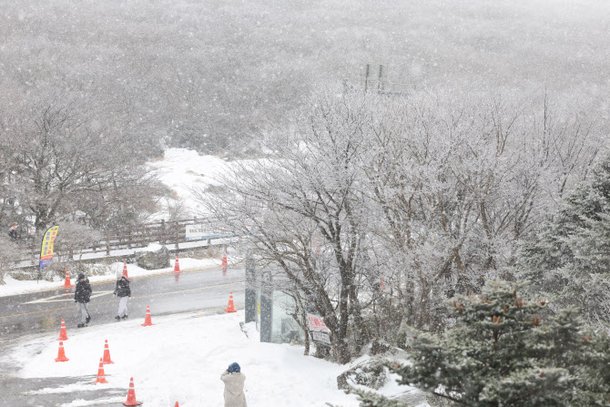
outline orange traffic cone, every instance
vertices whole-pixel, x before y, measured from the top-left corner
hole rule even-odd
[[[177,401],[176,400],[175,405],[174,407],[179,407],[179,402]]]
[[[174,276],[176,284],[178,281],[179,283],[179,279],[181,271],[180,268],[178,255],[176,253],[176,257],[174,267]]]
[[[103,364],[104,364],[102,358],[100,358],[99,363],[97,376],[95,381],[96,385],[98,383],[108,383],[106,379],[105,378],[105,374]]]
[[[65,275],[64,289],[69,290],[72,288],[70,277],[70,274],[68,270],[66,268]]]
[[[125,406],[137,406],[142,404],[142,402],[137,401],[136,398],[134,385],[133,381],[133,377],[131,377],[130,380],[129,388],[126,401],[122,403]]]
[[[174,273],[179,273],[181,272],[180,268],[178,255],[176,255],[174,267]]]
[[[237,311],[234,305],[233,295],[232,292],[229,295],[228,304],[225,310],[228,313],[238,312]]]
[[[225,272],[226,274],[228,267],[228,259],[226,254],[222,256],[221,263],[221,268],[224,274]]]
[[[128,279],[129,278],[128,273],[127,264],[126,266],[126,261],[124,261],[122,273],[122,277],[123,276]]]
[[[66,362],[70,360],[66,357],[63,345],[63,341],[60,341],[59,346],[57,359],[56,357],[55,361],[58,362]]]
[[[67,332],[64,320],[62,318],[60,326],[60,331],[58,339],[59,340],[63,341],[68,340]]]
[[[102,360],[104,364],[113,364],[113,362],[111,359],[110,353],[109,350],[108,340],[105,340],[103,356],[103,358]]]
[[[152,321],[151,320],[150,306],[148,305],[147,304],[146,309],[145,320],[142,326],[149,326],[153,325]]]

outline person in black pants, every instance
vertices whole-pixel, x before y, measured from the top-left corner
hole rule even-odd
[[[78,317],[79,322],[77,326],[79,328],[85,327],[89,323],[91,318],[87,307],[87,303],[89,303],[92,290],[89,281],[82,272],[78,274],[74,298],[76,303],[77,303]]]
[[[120,280],[116,281],[116,286],[113,294],[119,298],[118,310],[117,315],[115,318],[118,322],[122,319],[126,319],[128,316],[128,310],[127,306],[129,297],[131,296],[130,283],[129,279],[123,275]]]

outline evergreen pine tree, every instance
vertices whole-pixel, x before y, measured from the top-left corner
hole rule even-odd
[[[523,245],[519,262],[520,273],[528,281],[531,292],[548,294],[558,308],[573,306],[579,309],[586,320],[596,324],[610,324],[610,155],[593,171],[592,181],[580,186],[575,193],[565,199],[564,205],[552,221],[547,224],[535,238]]]
[[[520,297],[516,290],[503,283],[485,287],[483,294],[477,297],[461,297],[453,303],[452,310],[455,324],[440,337],[425,334],[416,339],[412,354],[412,364],[396,370],[402,377],[400,383],[412,385],[432,392],[458,404],[473,407],[527,406],[610,406],[610,344],[607,334],[598,335],[585,332],[577,315],[571,311],[564,311],[554,314],[548,313],[546,301],[530,302]]]
[[[360,402],[360,407],[405,407],[405,403],[398,400],[392,400],[379,394],[373,392],[356,389],[351,391],[353,393],[357,395]]]

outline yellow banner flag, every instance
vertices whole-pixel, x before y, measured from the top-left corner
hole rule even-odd
[[[41,248],[40,259],[42,261],[47,261],[47,262],[52,260],[54,255],[54,242],[58,233],[59,226],[55,226],[48,228],[43,237]]]

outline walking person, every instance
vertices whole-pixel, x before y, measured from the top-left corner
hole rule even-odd
[[[79,328],[85,327],[89,323],[91,318],[87,307],[87,303],[89,303],[92,290],[89,281],[81,271],[78,275],[75,291],[74,299],[77,304],[78,314],[78,318],[79,322],[77,326]]]
[[[15,240],[19,239],[20,235],[19,230],[19,225],[16,223],[14,223],[10,225],[8,233],[9,237],[13,240]]]
[[[244,390],[245,375],[240,371],[240,367],[238,363],[232,363],[223,374],[222,372],[221,379],[225,384],[224,393],[225,407],[247,407]]]
[[[130,282],[128,278],[124,274],[118,281],[117,279],[116,286],[113,294],[119,298],[118,310],[117,315],[115,318],[118,322],[122,319],[127,319],[128,315],[128,300],[131,295]]]

